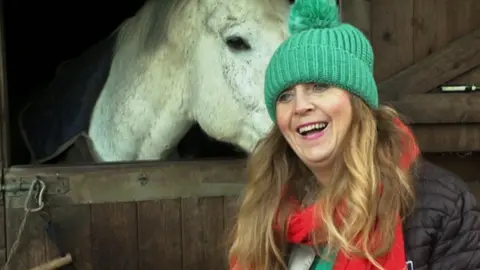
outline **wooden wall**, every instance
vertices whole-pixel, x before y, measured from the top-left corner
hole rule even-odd
[[[422,150],[426,152],[450,152],[480,151],[480,94],[425,94],[443,84],[480,84],[480,18],[477,14],[480,10],[480,2],[475,0],[431,0],[419,1],[407,0],[403,1],[385,0],[350,0],[343,3],[351,8],[346,8],[345,20],[359,26],[370,39],[375,52],[375,77],[379,84],[380,94],[383,103],[392,103],[411,120]],[[358,14],[355,10],[369,10]]]
[[[391,103],[402,112],[407,112],[407,118],[411,121],[413,129],[425,157],[438,164],[453,171],[475,186],[479,178],[475,170],[480,158],[480,93],[463,94],[425,94],[441,84],[480,84],[480,0],[424,0],[420,1],[408,0],[343,0],[344,20],[360,28],[371,41],[375,54],[375,75],[381,93],[395,88],[401,94],[392,102],[382,98],[382,103]],[[402,91],[410,94],[401,95]]]
[[[478,15],[480,11],[480,2],[476,0],[424,0],[420,1],[408,0],[397,1],[393,0],[370,0],[370,38],[376,54],[375,67],[375,77],[380,82],[418,62],[430,55],[441,50],[449,43],[475,30],[480,29],[480,19]],[[480,67],[450,81],[463,83],[480,83]]]

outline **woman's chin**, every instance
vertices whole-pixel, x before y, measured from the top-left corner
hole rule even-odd
[[[309,149],[309,150],[302,153],[302,155],[301,159],[308,165],[322,165],[326,163],[330,160],[331,160],[331,151],[324,151],[327,149]]]

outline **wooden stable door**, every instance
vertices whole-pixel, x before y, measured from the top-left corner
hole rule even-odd
[[[244,161],[218,162],[196,162],[90,165],[91,166],[10,168],[5,181],[10,184],[22,181],[29,183],[36,179],[48,186],[43,197],[45,205],[42,210],[30,214],[23,230],[20,243],[9,269],[28,269],[66,253],[72,253],[75,268],[64,268],[82,270],[105,269],[126,270],[171,269],[182,270],[203,269],[216,270],[227,269],[227,230],[237,209],[237,198],[243,188],[245,179]],[[11,248],[25,213],[24,205],[28,192],[8,193],[6,209],[7,223],[7,248]]]

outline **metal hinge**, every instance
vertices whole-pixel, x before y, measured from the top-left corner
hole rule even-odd
[[[45,194],[56,195],[66,194],[70,189],[69,185],[69,181],[67,177],[62,177],[58,175],[43,177],[37,176],[34,178],[21,178],[23,177],[15,178],[10,178],[7,184],[0,185],[0,191],[5,192],[9,197],[16,196],[20,196],[29,191],[32,184],[35,180],[39,180],[43,181],[46,185],[46,189]]]

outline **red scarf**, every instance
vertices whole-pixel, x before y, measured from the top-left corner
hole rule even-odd
[[[295,212],[289,217],[289,222],[287,234],[287,242],[295,244],[306,244],[311,245],[310,234],[316,227],[314,223],[314,205],[309,207]],[[406,263],[402,223],[400,217],[396,216],[398,221],[395,230],[395,237],[392,249],[384,256],[376,259],[379,264],[385,269],[390,270],[404,270],[406,267]],[[366,259],[353,256],[349,259],[342,251],[338,252],[334,265],[333,270],[372,270],[376,268]],[[417,146],[414,142],[412,133],[399,119],[395,119],[395,123],[409,136],[402,141],[405,150],[402,156],[400,166],[405,169],[408,168],[420,152]],[[232,270],[235,264],[232,260],[230,268]]]

